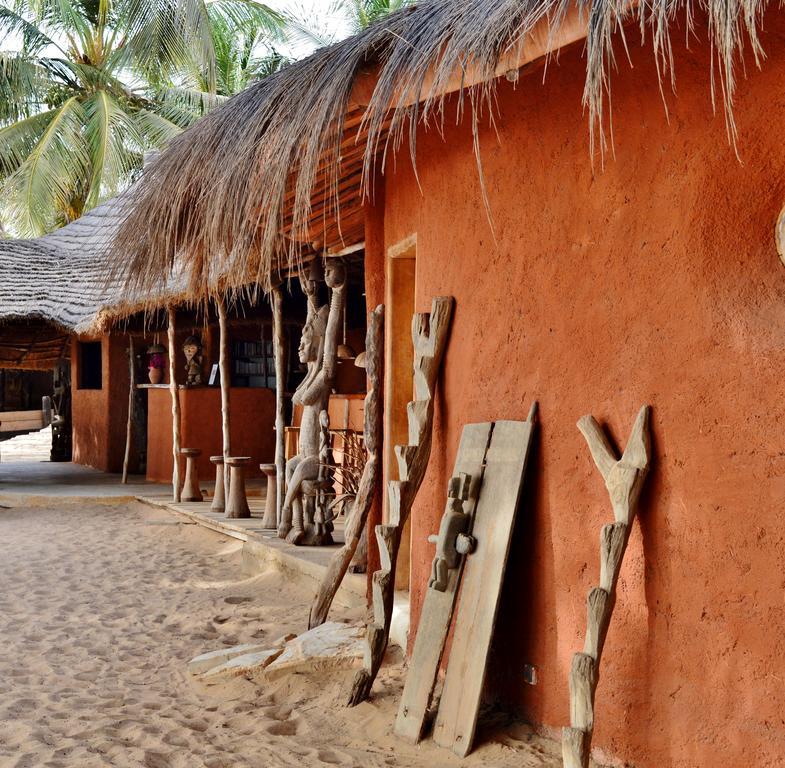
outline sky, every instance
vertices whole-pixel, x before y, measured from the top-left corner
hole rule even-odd
[[[267,4],[274,9],[290,14],[305,22],[310,26],[323,31],[328,35],[340,39],[348,34],[347,26],[339,11],[336,7],[336,0],[267,0]],[[306,55],[312,51],[312,46],[302,43],[300,45],[294,44],[293,53],[299,56]]]

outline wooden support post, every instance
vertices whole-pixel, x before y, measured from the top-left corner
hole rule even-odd
[[[345,545],[333,555],[312,606],[309,618],[309,629],[322,624],[326,621],[331,604],[356,551],[363,533],[374,497],[379,475],[382,429],[382,365],[384,346],[384,308],[381,304],[371,314],[366,337],[366,351],[368,386],[364,409],[364,435],[367,458],[359,484],[358,491],[348,515],[345,530]]]
[[[375,527],[382,568],[372,576],[373,618],[367,629],[364,666],[355,677],[349,701],[349,706],[355,706],[368,698],[387,646],[392,615],[396,563],[403,530],[428,465],[431,450],[435,386],[447,340],[454,301],[451,297],[436,297],[432,303],[431,313],[414,314],[412,329],[414,352],[414,401],[408,404],[409,445],[395,447],[400,479],[388,482],[389,523]]]
[[[168,306],[168,326],[167,330],[169,363],[169,386],[171,398],[172,416],[172,433],[173,443],[172,447],[173,457],[173,473],[172,477],[173,491],[173,500],[178,503],[181,498],[180,469],[180,415],[179,394],[176,379],[176,352],[175,343],[176,315],[174,307]]]
[[[228,348],[228,339],[227,316],[225,304],[222,298],[218,297],[215,299],[219,322],[219,363],[221,398],[222,432],[224,465],[224,484],[225,494],[229,491],[230,468],[225,460],[231,456],[230,417],[230,372]]]
[[[128,407],[127,428],[125,449],[122,476],[122,484],[127,484],[132,436],[132,425],[134,406],[135,384],[134,345],[133,336],[129,335],[129,390]]]
[[[643,406],[639,412],[622,457],[618,459],[605,434],[592,416],[584,416],[578,423],[578,427],[586,440],[595,463],[605,482],[614,513],[615,522],[602,527],[600,538],[600,586],[590,590],[587,600],[587,628],[583,652],[574,654],[570,675],[571,726],[563,729],[562,748],[564,768],[588,768],[594,724],[594,700],[599,677],[599,667],[604,643],[615,603],[617,583],[642,487],[650,465],[649,406]]]
[[[275,286],[271,292],[273,327],[273,341],[276,387],[275,448],[276,481],[277,487],[276,521],[273,527],[277,528],[281,520],[281,510],[285,497],[285,404],[284,399],[286,383],[285,336],[283,325],[282,308],[283,297],[280,286]]]

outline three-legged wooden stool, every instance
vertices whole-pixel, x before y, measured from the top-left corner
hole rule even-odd
[[[267,484],[265,512],[262,524],[262,528],[276,529],[278,524],[277,519],[277,473],[275,464],[260,464],[260,468],[265,474],[267,478]]]
[[[251,461],[251,457],[226,457],[225,462],[230,468],[229,490],[228,497],[225,507],[225,518],[247,518],[251,516],[246,496],[245,477],[245,468]]]
[[[223,513],[225,510],[224,465],[224,455],[210,456],[210,461],[216,465],[216,473],[215,486],[212,503],[210,508],[210,512]]]
[[[203,499],[199,485],[198,472],[196,464],[196,460],[201,454],[201,450],[193,448],[180,448],[180,454],[186,458],[186,469],[184,483],[180,499],[184,502],[201,502]]]

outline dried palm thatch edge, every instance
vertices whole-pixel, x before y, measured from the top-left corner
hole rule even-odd
[[[733,107],[737,67],[747,43],[758,65],[763,55],[757,31],[770,0],[461,0],[422,0],[417,6],[394,14],[358,35],[318,52],[245,90],[175,140],[147,172],[133,192],[133,206],[108,250],[114,277],[139,292],[170,278],[176,263],[183,263],[190,295],[207,296],[216,290],[256,283],[267,289],[282,278],[282,273],[298,267],[309,252],[311,197],[320,172],[327,174],[328,200],[321,219],[342,222],[338,191],[343,155],[355,144],[363,151],[363,197],[371,196],[374,172],[408,140],[415,171],[417,129],[432,122],[442,131],[445,119],[445,93],[452,78],[470,66],[481,75],[479,83],[459,92],[458,119],[468,107],[474,126],[474,146],[480,168],[476,125],[482,114],[495,115],[495,71],[503,53],[523,45],[538,23],[545,22],[554,36],[570,11],[585,17],[587,74],[583,98],[590,122],[592,156],[605,153],[611,71],[616,67],[614,37],[624,40],[624,25],[637,21],[643,35],[649,34],[660,80],[673,77],[671,31],[677,15],[685,15],[688,37],[693,34],[696,13],[707,18],[712,54],[711,89],[722,96],[729,140],[736,141]],[[347,127],[347,114],[356,117],[357,109],[350,102],[354,80],[372,68],[376,81],[367,108]]]

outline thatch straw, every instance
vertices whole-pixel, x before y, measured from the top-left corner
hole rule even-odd
[[[423,0],[415,7],[394,14],[361,34],[321,51],[248,88],[174,141],[148,171],[134,192],[135,206],[112,245],[117,267],[136,288],[158,284],[171,271],[177,253],[189,266],[192,290],[205,295],[219,283],[238,286],[255,280],[267,287],[279,269],[297,266],[311,235],[312,195],[319,175],[327,173],[327,193],[319,211],[325,220],[341,219],[338,201],[343,152],[360,149],[364,183],[361,192],[367,196],[375,164],[399,147],[407,132],[413,160],[418,127],[430,121],[441,127],[445,118],[445,88],[457,72],[471,68],[482,75],[480,83],[464,90],[457,98],[459,116],[468,110],[475,128],[475,150],[479,155],[476,127],[481,115],[493,115],[495,72],[501,57],[523,44],[538,23],[547,23],[553,36],[576,4],[586,24],[587,76],[584,97],[593,137],[598,136],[600,152],[605,147],[603,107],[610,90],[609,75],[614,66],[613,36],[623,39],[623,24],[637,20],[643,32],[649,32],[660,75],[672,77],[670,30],[678,13],[687,18],[686,36],[692,35],[695,14],[707,16],[719,91],[725,104],[730,138],[735,138],[732,112],[736,67],[746,38],[757,61],[762,55],[756,32],[768,0],[488,0]],[[349,102],[356,75],[373,67],[377,77],[368,107],[360,110]],[[363,118],[346,125],[347,113]]]

